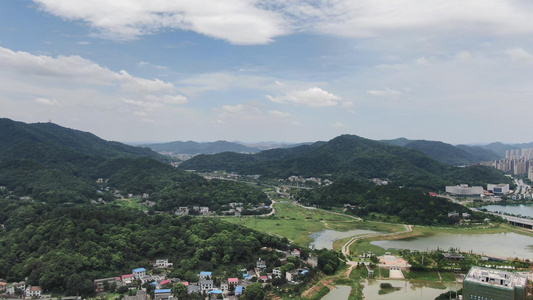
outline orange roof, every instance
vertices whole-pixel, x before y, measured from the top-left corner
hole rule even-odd
[[[33,291],[41,291],[41,287],[39,286],[31,286],[30,290]]]

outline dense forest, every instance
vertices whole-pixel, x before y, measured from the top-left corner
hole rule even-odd
[[[162,214],[152,215],[126,209],[79,206],[52,209],[50,205],[1,199],[0,221],[5,227],[0,233],[0,277],[12,281],[19,281],[28,276],[28,284],[41,286],[48,291],[65,291],[69,294],[91,294],[94,289],[92,279],[128,274],[135,267],[149,267],[149,260],[160,258],[168,258],[180,265],[174,274],[183,278],[187,272],[201,270],[224,270],[228,276],[241,276],[238,270],[254,264],[262,247],[270,247],[283,250],[288,248],[287,240],[285,240],[212,218],[174,217]]]
[[[354,208],[347,211],[364,218],[368,218],[374,215],[383,215],[391,217],[390,221],[400,221],[407,224],[436,225],[441,224],[453,224],[458,222],[458,218],[449,218],[447,213],[452,211],[472,213],[469,209],[461,205],[452,203],[446,199],[429,196],[428,193],[418,189],[402,188],[392,185],[374,185],[366,182],[352,181],[341,181],[328,186],[312,190],[305,190],[300,192],[297,197],[298,201],[306,205],[316,205],[322,208],[330,209],[333,207],[343,207],[344,204],[351,204]]]
[[[239,202],[245,205],[270,204],[269,200],[263,193],[251,186],[227,181],[219,181],[209,182],[198,175],[175,168],[168,164],[169,158],[160,155],[147,148],[134,147],[115,142],[108,142],[88,133],[66,128],[50,123],[27,124],[0,118],[0,186],[5,186],[15,196],[28,196],[35,200],[57,205],[66,203],[83,204],[102,197],[107,201],[113,201],[112,192],[116,189],[124,195],[131,194],[138,195],[146,193],[151,195],[150,199],[158,204],[155,208],[163,210],[171,210],[181,206],[199,205],[208,206],[215,210],[231,202]],[[98,177],[106,180],[105,184],[95,184]],[[103,193],[104,188],[110,192]]]
[[[224,170],[230,172],[235,172],[245,175],[258,174],[268,178],[286,178],[293,175],[308,177],[330,177],[334,180],[379,178],[391,180],[396,184],[411,187],[421,187],[434,190],[443,189],[447,185],[455,185],[461,183],[475,184],[495,182],[510,183],[509,178],[505,177],[502,172],[491,168],[477,166],[465,168],[459,168],[441,163],[416,150],[387,144],[351,135],[343,135],[326,142],[322,142],[286,149],[276,149],[263,151],[256,154],[223,153],[214,155],[199,155],[182,163],[181,168],[202,171]]]

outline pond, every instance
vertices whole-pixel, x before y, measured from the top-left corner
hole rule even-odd
[[[322,249],[324,248],[332,250],[333,248],[333,243],[337,240],[349,237],[357,236],[362,235],[373,234],[378,233],[370,230],[356,229],[358,230],[340,231],[330,230],[326,230],[319,232],[314,233],[309,236],[313,238],[314,242],[310,243],[310,247],[316,249]]]
[[[516,205],[488,205],[481,207],[493,212],[501,212],[510,214],[526,216],[533,217],[533,204],[518,204]]]
[[[321,299],[324,300],[337,300],[348,299],[349,296],[351,292],[351,288],[350,286],[338,285],[333,289],[325,296]]]
[[[460,251],[467,252],[471,251],[478,254],[498,257],[530,259],[533,258],[533,237],[518,234],[513,232],[509,233],[479,234],[456,234],[436,232],[432,234],[416,237],[394,240],[370,242],[372,244],[387,249],[407,249],[424,251],[440,249],[447,250],[451,247],[455,248],[459,248]]]
[[[445,283],[435,282],[417,281],[395,280],[368,280],[361,282],[364,286],[363,293],[366,300],[385,300],[389,299],[398,300],[422,300],[434,299],[441,294],[451,289],[455,291],[456,289],[455,283]],[[380,285],[382,283],[390,283],[393,287],[397,288],[396,290],[386,294],[379,295]],[[456,288],[461,288],[461,283],[460,285]],[[347,298],[338,298],[342,300]]]

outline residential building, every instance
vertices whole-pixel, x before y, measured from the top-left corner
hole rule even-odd
[[[146,269],[144,268],[137,268],[132,270],[132,273],[135,278],[135,279],[139,279],[140,276],[142,276],[146,275]]]
[[[158,289],[154,291],[154,300],[168,300],[173,298],[173,296],[171,290],[172,289]]]
[[[108,278],[98,279],[94,280],[95,289],[96,293],[100,293],[105,292],[105,286],[108,285],[108,286],[116,281],[115,277],[110,277],[112,278]]]
[[[282,278],[281,277],[282,273],[280,269],[281,268],[274,268],[273,271],[273,273],[272,273],[274,277]]]
[[[200,272],[199,277],[200,280],[208,280],[212,278],[212,272],[205,271],[201,271],[203,272]]]
[[[290,253],[290,255],[296,257],[300,258],[300,254],[301,254],[299,250],[297,249],[293,249]]]
[[[147,300],[148,298],[146,292],[142,290],[137,290],[137,292],[135,296],[124,296],[122,300]]]
[[[214,284],[213,280],[200,280],[199,285],[200,283],[200,289],[203,291],[208,291],[213,289],[214,288]]]
[[[237,286],[239,283],[239,279],[237,278],[228,278],[228,284],[230,285]]]
[[[463,299],[467,300],[472,299],[481,300],[479,299],[504,300],[526,300],[527,276],[517,273],[479,267],[473,266],[464,279],[463,284]]]
[[[40,286],[29,286],[26,288],[25,295],[26,297],[35,298],[40,298],[41,294],[42,291]]]
[[[296,270],[291,270],[293,271],[287,271],[286,273],[286,277],[287,281],[291,282],[292,281],[296,281],[296,279],[299,274],[300,273]]]
[[[135,279],[133,274],[125,274],[127,275],[122,275],[121,278],[123,284],[126,285],[131,285],[133,283],[134,279]]]
[[[172,264],[174,263],[169,263],[168,259],[159,259],[155,261],[154,267],[159,268],[166,268],[174,265]]]
[[[266,262],[264,261],[260,258],[259,259],[256,263],[257,270],[258,268],[260,272],[262,272],[266,270]]]

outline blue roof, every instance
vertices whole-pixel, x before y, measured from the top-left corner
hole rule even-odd
[[[236,293],[242,293],[243,291],[243,286],[240,286],[240,285],[236,287],[235,292]]]
[[[302,274],[306,274],[310,271],[307,270],[305,270],[300,273]]]
[[[155,290],[154,292],[155,294],[162,293],[171,293],[171,289],[158,289],[160,290]]]
[[[155,285],[154,286],[158,284],[158,283],[159,282],[155,281],[151,283],[151,285]]]
[[[211,276],[212,274],[212,272],[203,271],[199,273],[201,274],[199,275],[206,275]]]
[[[144,268],[135,268],[137,269],[133,269],[134,274],[135,273],[144,272],[147,270]]]
[[[221,290],[216,290],[212,291],[209,291],[208,294],[221,294],[224,292]]]

